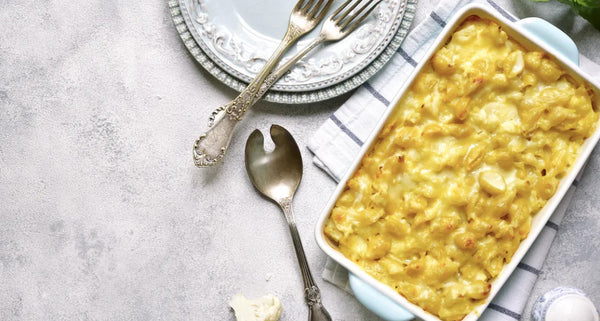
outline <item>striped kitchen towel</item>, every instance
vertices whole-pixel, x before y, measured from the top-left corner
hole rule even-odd
[[[385,111],[390,105],[390,101],[401,87],[435,39],[453,13],[473,0],[442,0],[436,7],[430,2],[419,3],[419,6],[429,6],[430,14],[408,34],[402,45],[384,68],[374,77],[360,87],[339,109],[332,114],[313,136],[309,142],[308,147],[314,155],[313,162],[337,181],[343,176]],[[486,321],[512,321],[520,319],[533,287],[563,216],[575,190],[576,182],[570,189],[557,209],[527,254],[480,319]],[[329,258],[323,273],[324,279],[349,291],[347,271]],[[492,7],[512,22],[517,19],[502,7],[509,8],[516,3],[511,1],[477,0]],[[584,57],[580,57],[581,68],[593,75],[600,75],[600,67]]]

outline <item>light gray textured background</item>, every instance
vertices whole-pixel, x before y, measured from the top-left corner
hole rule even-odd
[[[234,138],[227,161],[217,169],[199,170],[191,162],[192,141],[204,128],[208,113],[236,95],[195,64],[177,35],[165,1],[128,1],[4,0],[0,2],[0,320],[234,320],[227,301],[238,291],[252,298],[272,292],[281,298],[284,309],[282,320],[305,320],[307,311],[302,298],[301,281],[289,236],[278,208],[255,193],[244,171],[242,150],[246,136],[255,128],[266,129],[272,122],[286,126],[297,139],[304,155],[305,175],[295,201],[298,224],[313,273],[318,277],[326,259],[313,240],[314,222],[336,184],[310,163],[311,154],[304,148],[309,136],[349,95],[321,103],[293,107],[261,102],[248,116]],[[558,285],[576,286],[587,292],[596,304],[600,303],[600,194],[600,152],[594,152],[525,312],[524,320],[528,320],[532,301],[544,292]],[[550,20],[573,37],[583,54],[600,64],[600,33],[556,2],[534,3],[522,0],[498,1],[521,17],[536,15]],[[318,278],[326,305],[336,321],[378,320],[349,295]],[[421,21],[433,5],[422,0],[415,21]]]

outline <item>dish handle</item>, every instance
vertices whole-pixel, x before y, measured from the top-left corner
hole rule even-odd
[[[535,17],[529,17],[516,21],[515,24],[521,27],[530,35],[534,38],[539,40],[556,50],[561,56],[579,66],[579,53],[576,45],[570,37],[557,27],[543,19]]]
[[[350,288],[359,302],[382,319],[389,321],[406,321],[414,319],[415,316],[371,286],[350,272],[348,275]]]

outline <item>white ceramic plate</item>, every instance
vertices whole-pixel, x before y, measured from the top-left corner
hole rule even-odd
[[[179,0],[169,2],[173,19],[181,36],[191,53],[209,72],[231,87],[239,91],[253,78],[276,47],[285,32],[291,10],[295,4],[296,0],[258,0],[254,1],[234,0]],[[284,103],[303,103],[324,100],[344,93],[357,87],[380,69],[400,45],[410,27],[416,5],[416,0],[384,0],[359,29],[341,41],[324,45],[316,49],[292,68],[291,72],[278,81],[264,99]],[[320,26],[297,43],[298,47],[306,44],[318,33]],[[335,0],[330,12],[341,4],[342,0]],[[288,56],[298,49],[294,46],[287,54]]]

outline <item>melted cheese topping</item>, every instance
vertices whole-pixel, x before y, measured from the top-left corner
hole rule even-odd
[[[511,38],[494,22],[474,16],[464,21],[447,44],[435,53],[397,105],[376,140],[338,199],[324,227],[325,236],[337,249],[367,272],[425,310],[444,320],[460,320],[484,301],[490,292],[491,282],[511,258],[521,242],[529,233],[531,219],[555,192],[560,181],[575,161],[581,145],[594,131],[598,117],[595,98],[588,86],[573,79],[542,52],[526,50]]]

